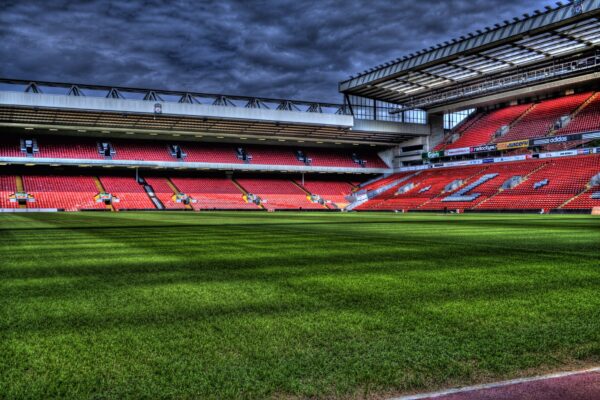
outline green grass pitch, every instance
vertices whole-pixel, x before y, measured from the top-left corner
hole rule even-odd
[[[390,395],[513,377],[600,362],[600,218],[587,216],[491,215],[452,216],[381,214],[232,213],[136,213],[0,214],[0,398],[147,399],[381,398]]]

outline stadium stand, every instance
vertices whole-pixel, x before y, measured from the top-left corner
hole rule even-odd
[[[531,105],[526,104],[494,110],[477,118],[472,124],[466,127],[459,138],[455,142],[450,144],[445,147],[447,149],[452,149],[482,145],[490,142],[494,139],[494,135],[503,127],[509,125],[530,109]]]
[[[170,148],[174,143],[163,141],[148,141],[132,139],[105,139],[58,137],[30,137],[36,143],[36,150],[32,156],[43,158],[98,159],[128,160],[135,161],[194,162],[240,164],[246,163],[281,166],[286,165],[292,166],[311,165],[318,166],[358,168],[362,167],[387,168],[386,164],[381,160],[375,152],[365,152],[365,154],[356,154],[351,150],[305,148],[299,149],[287,146],[252,145],[247,148],[241,145],[229,144],[199,143],[189,142],[178,144],[184,156],[178,158]],[[10,136],[0,139],[0,156],[11,157],[25,157],[26,153],[21,150],[21,142],[29,137]],[[299,153],[312,160],[312,162],[306,162],[300,159]],[[103,144],[107,144],[109,156],[104,155]]]
[[[600,156],[583,156],[570,158],[554,159],[547,162],[538,170],[530,175],[527,180],[513,189],[504,191],[480,206],[476,209],[500,210],[505,209],[511,210],[526,209],[532,210],[539,209],[551,210],[559,208],[571,199],[586,191],[592,177],[600,171]]]
[[[405,210],[416,209],[440,195],[447,192],[448,194],[452,191],[447,190],[448,185],[456,184],[464,182],[481,171],[482,167],[462,167],[457,168],[434,170],[427,170],[416,174],[411,178],[390,189],[379,196],[358,208],[360,210]]]
[[[113,205],[117,210],[124,209],[156,209],[155,205],[152,202],[142,186],[133,177],[111,176],[101,176],[99,178],[106,192],[111,194],[119,199],[118,203],[113,201]]]
[[[569,116],[588,99],[593,93],[585,93],[572,95],[544,101],[534,105],[529,112],[510,128],[509,132],[504,136],[496,141],[509,141],[542,137],[548,135],[553,129],[556,122],[562,117]]]
[[[299,159],[293,148],[287,147],[279,147],[271,146],[273,147],[259,146],[250,146],[246,149],[252,158],[251,162],[254,164],[275,165],[291,165],[291,166],[304,164],[304,162]]]
[[[434,150],[448,150],[466,147],[473,147],[493,143],[507,142],[524,139],[532,139],[552,135],[562,135],[600,130],[600,119],[598,115],[600,111],[600,99],[598,93],[586,92],[542,101],[535,104],[525,104],[503,108],[487,112],[483,111],[476,114],[457,126]],[[563,127],[556,128],[558,123],[564,117],[568,117],[569,122]],[[454,143],[448,143],[453,136],[459,136]],[[550,147],[551,148],[567,148],[563,145]]]
[[[168,152],[168,144],[164,142],[154,142],[131,140],[109,140],[108,142],[111,144],[115,152],[112,159],[119,160],[157,161],[178,161]]]
[[[16,192],[16,177],[12,176],[0,175],[0,208],[18,208],[18,203],[10,201],[10,196]]]
[[[600,154],[544,160],[530,160],[493,165],[432,169],[419,172],[409,179],[397,185],[357,208],[359,210],[434,210],[455,209],[491,210],[518,210],[587,209],[599,206],[599,200],[595,198],[595,193],[600,191],[600,187],[592,185],[592,178],[600,174]],[[386,178],[386,182],[392,182],[401,175]]]
[[[311,179],[306,179],[303,186],[307,191],[313,195],[316,195],[325,200],[333,203],[330,208],[344,209],[348,204],[347,196],[352,193],[353,187],[350,183],[342,181],[323,180]],[[297,184],[301,185],[303,183],[296,181]]]
[[[173,190],[173,186],[169,182],[168,178],[160,177],[146,177],[144,178],[147,183],[153,190],[156,196],[164,206],[167,209],[185,209],[186,205],[182,202],[178,202],[173,198],[179,190]]]
[[[600,93],[596,93],[594,97],[590,101],[574,118],[568,125],[560,129],[556,133],[556,135],[572,134],[576,133],[598,131],[600,130]]]
[[[259,196],[265,208],[270,209],[286,210],[299,209],[310,209],[321,210],[325,207],[320,204],[311,202],[307,197],[311,197],[292,181],[285,179],[268,178],[254,179],[245,178],[235,180],[249,193]]]
[[[95,196],[99,193],[92,177],[86,176],[56,176],[34,175],[25,175],[23,178],[24,188],[26,192],[34,197],[35,202],[27,203],[27,208],[50,208],[63,209],[66,211],[75,211],[89,209],[105,209],[105,204],[96,201]]]
[[[65,138],[58,138],[43,136],[35,138],[38,144],[39,151],[35,157],[54,158],[90,159],[100,159],[102,158],[96,147],[96,140],[88,138],[77,138],[76,140]]]
[[[189,196],[194,200],[191,205],[196,210],[227,209],[251,209],[255,210],[260,208],[256,204],[247,202],[244,198],[244,194],[231,179],[218,177],[205,177],[199,178],[193,177],[174,177],[170,179],[178,189]]]

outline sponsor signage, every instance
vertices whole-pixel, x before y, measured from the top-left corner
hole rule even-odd
[[[581,135],[573,135],[569,136],[560,136],[550,137],[538,139],[534,139],[532,143],[533,146],[547,145],[549,144],[564,143],[570,141],[579,140],[581,137]]]
[[[530,140],[528,139],[526,140],[522,140],[507,142],[497,144],[497,149],[500,150],[506,150],[520,148],[529,147]]]
[[[539,154],[539,158],[551,158],[569,156],[573,156],[578,155],[578,151],[576,150],[570,150],[568,151],[555,152],[543,153]]]
[[[398,171],[403,172],[410,171],[423,170],[433,168],[438,168],[485,164],[492,163],[497,163],[519,161],[535,158],[533,155],[528,154],[526,155],[522,155],[503,157],[463,161],[431,164],[417,166],[401,167]],[[587,149],[582,149],[545,153],[541,153],[536,156],[542,159],[558,157],[571,156],[590,154],[600,154],[600,148],[589,148]]]
[[[444,156],[444,152],[443,150],[441,151],[435,151],[424,153],[423,154],[423,158],[428,159],[433,159],[440,158]]]
[[[582,137],[584,139],[600,139],[600,132],[593,132],[595,133],[591,133],[583,134]]]
[[[490,152],[495,151],[497,150],[497,146],[494,144],[490,144],[492,145],[485,145],[476,147],[472,147],[471,150],[472,153],[485,152]]]
[[[466,147],[464,148],[460,148],[447,150],[445,153],[448,156],[461,155],[466,154],[470,154],[471,150],[471,148],[470,147]]]

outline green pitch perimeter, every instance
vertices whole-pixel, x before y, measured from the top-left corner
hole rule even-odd
[[[476,215],[454,216],[377,214],[215,213],[81,213],[0,215],[0,398],[147,399],[379,398],[389,395],[506,378],[600,362],[600,219],[587,216],[520,216]]]

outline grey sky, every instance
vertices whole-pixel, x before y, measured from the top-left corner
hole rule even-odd
[[[409,1],[405,0],[334,0],[300,1],[296,0],[186,1],[130,0],[126,1],[0,0],[0,76],[4,77],[197,91],[340,102],[336,84],[351,75],[403,55],[543,7],[548,2],[515,0],[492,1],[484,0]]]

